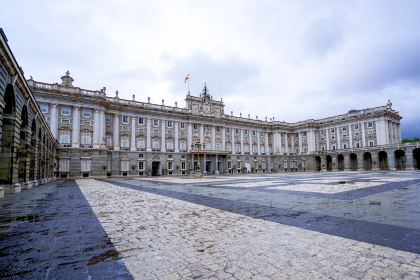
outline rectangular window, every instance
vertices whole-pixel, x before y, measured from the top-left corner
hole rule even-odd
[[[169,170],[173,170],[173,162],[172,161],[168,161],[167,164],[168,171]]]
[[[112,147],[112,136],[108,135],[106,137],[106,146],[108,147]]]
[[[173,122],[171,121],[167,121],[167,126],[168,128],[172,128],[173,126]]]
[[[360,147],[360,143],[358,142],[356,142],[356,148],[359,148]]]
[[[41,104],[39,105],[40,107],[41,112],[45,114],[48,113],[48,104]]]
[[[123,115],[122,118],[122,123],[124,124],[128,124],[128,116],[127,115]]]
[[[236,153],[240,153],[241,152],[241,148],[239,144],[238,143],[235,147],[235,149]]]
[[[256,136],[256,131],[254,129],[252,132],[253,137],[254,136]]]
[[[335,133],[335,129],[333,129],[335,128],[331,129],[331,133]]]
[[[181,161],[181,170],[186,170],[186,162],[185,161]]]
[[[158,139],[153,139],[152,142],[152,149],[156,150],[160,148],[160,140]]]
[[[68,159],[60,159],[59,164],[59,171],[62,172],[69,172],[69,166],[70,160]]]
[[[235,129],[235,133],[238,134],[239,134],[239,129]]]
[[[124,172],[128,172],[129,170],[129,162],[128,160],[125,160],[121,161],[121,171]]]
[[[359,128],[359,124],[355,124],[354,127],[355,130],[358,130]]]
[[[183,129],[185,128],[185,123],[183,122],[180,123],[180,128]]]
[[[174,142],[171,140],[167,141],[166,142],[166,149],[169,150],[173,150],[174,148]]]
[[[193,129],[196,130],[198,129],[198,125],[197,124],[193,124]]]
[[[153,119],[153,125],[154,127],[158,127],[159,125],[159,119]]]
[[[91,170],[91,159],[82,159],[81,162],[81,172],[90,172]]]
[[[61,108],[61,114],[64,116],[69,116],[70,114],[70,107],[65,106]]]
[[[138,138],[137,141],[137,148],[140,149],[145,149],[145,139],[143,138]]]
[[[342,127],[342,131],[347,131],[347,127]]]
[[[228,169],[231,169],[232,167],[232,162],[230,161],[228,161]]]
[[[81,135],[81,144],[84,145],[91,145],[92,143],[92,137],[90,132],[82,132]]]
[[[90,109],[83,109],[83,117],[86,118],[91,118],[92,114],[92,110]]]
[[[144,171],[144,161],[138,161],[138,170],[140,171]]]
[[[373,141],[369,141],[369,146],[373,147],[374,146],[374,142]]]
[[[230,133],[230,128],[226,128],[226,132],[229,133]]]
[[[373,127],[373,123],[372,122],[368,122],[367,127],[372,128]]]
[[[181,141],[180,144],[180,150],[182,151],[186,151],[187,149],[187,143],[185,141]]]
[[[138,124],[140,125],[144,125],[144,118],[143,117],[139,117],[138,120]]]
[[[244,130],[244,134],[247,135],[248,135],[248,130]]]
[[[128,136],[122,136],[120,140],[120,144],[121,148],[128,148],[129,146],[129,140]]]
[[[70,144],[70,132],[68,131],[60,131],[59,138],[59,143],[62,144]]]
[[[108,122],[112,122],[112,115],[107,115],[109,114],[105,115],[105,121]]]

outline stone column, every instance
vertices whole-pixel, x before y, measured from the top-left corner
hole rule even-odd
[[[202,123],[200,126],[199,136],[200,138],[200,143],[203,144],[204,142],[204,126]]]
[[[268,132],[265,132],[265,154],[268,155],[269,155],[269,149],[268,136]],[[268,170],[268,166],[267,164],[267,168]]]
[[[257,131],[257,154],[259,155],[261,154],[260,147],[260,131]]]
[[[362,135],[362,147],[363,147],[367,146],[365,127],[365,126],[364,122],[361,123]]]
[[[224,151],[226,150],[226,138],[225,140],[226,136],[226,131],[225,127],[220,128],[223,130],[221,132],[222,136],[221,134],[222,140],[221,138],[222,144],[221,148],[223,152]]]
[[[252,131],[250,130],[249,129],[248,136],[249,137],[248,140],[249,151],[250,155],[253,155],[253,143],[252,139],[253,139],[252,135]],[[252,165],[251,166],[252,168]]]
[[[80,148],[80,111],[79,107],[74,107],[73,110],[72,137],[72,147],[78,148],[79,146]]]
[[[232,154],[236,154],[235,145],[236,147],[235,142],[235,129],[233,128],[231,128],[231,146]]]
[[[352,125],[349,125],[348,128],[349,144],[349,147],[350,149],[353,148],[353,141],[352,136],[353,138],[352,133]]]
[[[326,128],[326,141],[325,139],[326,143],[326,149],[327,151],[330,150],[329,141],[330,137],[329,139],[329,128]]]
[[[302,139],[301,132],[298,132],[298,136],[299,146],[299,154],[302,154]]]
[[[285,133],[284,140],[285,138],[284,142],[285,140],[285,153],[288,154],[289,152],[288,133]]]
[[[99,143],[100,147],[104,148],[105,146],[105,114],[103,110],[100,110],[99,121],[100,126],[99,133]]]
[[[336,128],[337,134],[337,149],[341,149],[341,143],[340,132],[340,128],[338,127]]]
[[[416,169],[414,167],[413,150],[414,149],[409,149],[411,150],[407,150],[405,154],[406,168],[406,170],[412,170]]]
[[[243,129],[240,129],[240,142],[241,150],[241,154],[244,154],[244,138]]]
[[[165,134],[165,120],[162,120],[161,127],[161,152],[166,152],[165,139],[166,141]]]
[[[292,153],[295,153],[295,135],[293,134],[289,135],[291,136],[291,149]]]
[[[174,121],[174,131],[175,137],[173,138],[175,138],[174,142],[175,148],[174,146],[174,150],[177,154],[179,151],[179,123],[178,121]]]
[[[215,126],[212,126],[211,131],[211,138],[212,142],[211,144],[211,148],[213,151],[216,150],[216,130]]]
[[[395,156],[393,151],[389,151],[391,152],[387,152],[388,162],[389,170],[396,170]]]
[[[152,123],[152,119],[149,117],[148,116],[146,123],[147,128],[146,135],[146,151],[150,152],[152,150],[151,147],[151,139]]]
[[[57,113],[57,104],[52,104],[50,116],[50,125],[51,131],[54,137],[57,139],[58,135],[58,130]]]
[[[131,136],[130,147],[130,151],[136,151],[136,117],[131,117]]]
[[[191,151],[192,139],[192,125],[193,124],[189,123],[187,125],[187,150],[190,151]]]
[[[100,128],[99,119],[99,111],[100,110],[96,109],[94,111],[94,117],[93,134],[93,147],[95,148],[99,148],[99,132]]]
[[[113,142],[114,150],[118,150],[120,149],[119,136],[119,124],[120,126],[119,119],[119,115],[115,113],[114,115],[113,132]]]

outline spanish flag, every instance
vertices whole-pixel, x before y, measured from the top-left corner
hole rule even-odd
[[[191,74],[187,73],[185,76],[184,81],[185,84],[188,79],[189,81],[189,75]]]

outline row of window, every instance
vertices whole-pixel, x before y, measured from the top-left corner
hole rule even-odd
[[[373,128],[374,125],[373,122],[367,122],[367,127],[369,128]],[[359,130],[360,128],[359,124],[354,124],[353,127],[354,130]],[[342,128],[341,126],[341,131],[344,132],[348,130],[348,127],[347,126],[343,126]],[[331,128],[330,131],[331,133],[335,133],[336,131],[336,129],[335,128]]]
[[[70,116],[71,114],[71,107],[67,106],[60,106],[61,117],[62,116]],[[86,108],[85,107],[82,111],[82,117],[87,118],[91,118],[92,116],[92,109]],[[49,110],[48,104],[42,103],[40,103],[39,105],[42,113],[46,114],[50,111]]]
[[[70,159],[60,159],[59,164],[59,171],[62,172],[69,172],[70,170]],[[81,172],[91,172],[91,159],[82,159],[80,160],[81,166]],[[128,160],[124,160],[120,162],[121,166],[121,170],[120,171],[124,172],[128,172],[129,170],[129,162]],[[138,161],[138,171],[144,171],[145,169],[145,162],[143,161]],[[167,161],[167,169],[169,170],[173,170],[174,166],[172,161]],[[186,170],[187,166],[185,161],[181,161],[181,167],[180,165],[181,170]],[[110,171],[111,163],[109,160],[108,165],[108,171]]]

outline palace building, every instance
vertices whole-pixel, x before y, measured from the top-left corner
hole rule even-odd
[[[68,70],[61,78],[61,83],[45,83],[32,79],[26,80],[9,47],[4,33],[0,29],[0,103],[1,113],[0,191],[11,192],[43,183],[56,177],[65,178],[121,176],[189,175],[197,169],[209,174],[305,171],[377,170],[420,169],[420,153],[419,144],[401,144],[400,117],[389,102],[383,106],[359,110],[351,110],[341,115],[320,119],[311,119],[295,123],[246,117],[226,113],[224,101],[214,99],[205,84],[201,93],[194,95],[188,94],[185,99],[185,106],[157,104],[136,101],[119,98],[117,91],[114,96],[108,96],[105,88],[98,90],[87,90],[76,86]]]
[[[312,119],[295,123],[278,122],[273,119],[263,120],[226,114],[224,101],[214,99],[206,85],[198,96],[188,94],[185,99],[186,107],[172,106],[150,103],[150,98],[145,102],[121,99],[117,91],[113,97],[107,96],[105,88],[98,90],[86,90],[73,85],[74,80],[68,71],[61,79],[61,83],[50,84],[29,79],[28,83],[45,117],[49,123],[53,135],[58,141],[59,177],[185,175],[198,168],[208,174],[300,171],[329,170],[364,170],[418,168],[419,154],[417,146],[401,145],[400,116],[389,101],[385,106],[359,110],[352,110],[342,115],[316,120]]]

